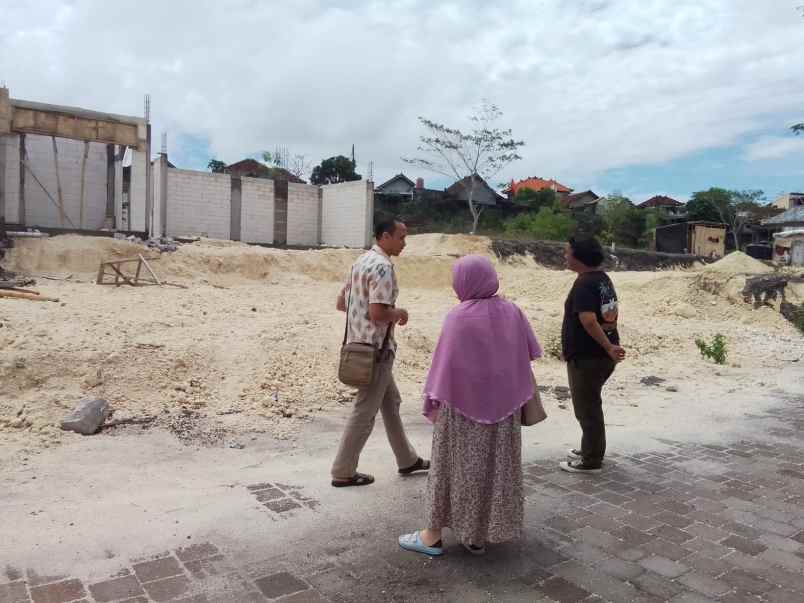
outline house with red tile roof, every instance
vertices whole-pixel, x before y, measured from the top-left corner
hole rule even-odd
[[[518,191],[525,189],[529,189],[534,191],[538,191],[547,189],[555,191],[560,196],[572,193],[572,189],[560,183],[553,179],[544,179],[534,176],[522,180],[516,181],[512,180],[508,187],[504,191],[510,198],[514,197]]]
[[[641,209],[658,208],[667,209],[677,211],[685,205],[683,203],[664,195],[656,195],[636,206]]]

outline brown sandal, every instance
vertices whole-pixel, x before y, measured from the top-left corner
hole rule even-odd
[[[408,475],[415,472],[420,471],[428,471],[430,468],[430,461],[419,458],[412,466],[398,470],[399,475]]]
[[[374,481],[374,477],[367,474],[363,474],[358,472],[351,478],[347,480],[335,480],[333,479],[331,483],[333,487],[342,487],[363,486],[372,484]]]

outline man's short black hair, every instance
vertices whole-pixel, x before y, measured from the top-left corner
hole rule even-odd
[[[597,239],[593,237],[570,237],[569,244],[573,252],[573,256],[579,261],[590,268],[595,268],[600,266],[603,262],[605,258],[603,250],[601,245]]]
[[[378,241],[382,238],[383,234],[387,233],[392,236],[393,236],[396,230],[397,224],[401,223],[401,221],[394,217],[379,222],[375,225],[374,232],[374,236]]]

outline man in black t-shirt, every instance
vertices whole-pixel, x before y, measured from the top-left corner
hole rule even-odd
[[[571,238],[565,249],[565,257],[568,267],[578,275],[566,300],[562,329],[562,355],[567,364],[568,376],[574,410],[583,432],[580,449],[572,449],[569,453],[569,460],[560,464],[562,470],[577,473],[600,473],[606,445],[601,393],[604,385],[613,372],[616,364],[625,358],[625,352],[620,343],[617,329],[618,301],[614,287],[607,274],[600,269],[604,259],[602,247],[595,238],[579,239]]]

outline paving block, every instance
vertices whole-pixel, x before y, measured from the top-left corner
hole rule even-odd
[[[189,591],[191,586],[190,582],[185,575],[177,575],[169,578],[146,583],[143,586],[149,597],[159,603],[177,598]]]
[[[643,559],[638,562],[643,567],[662,576],[673,579],[678,577],[689,571],[689,567],[685,565],[664,557],[658,556],[651,556]]]
[[[166,557],[136,564],[133,567],[135,573],[140,582],[145,583],[170,577],[183,574],[183,571],[178,561],[173,557]]]
[[[81,581],[76,579],[72,579],[64,581],[36,587],[30,589],[31,598],[34,603],[65,603],[77,600],[86,596],[86,592]]]
[[[308,590],[310,586],[286,571],[275,574],[257,579],[255,583],[261,592],[270,599],[273,599],[287,595],[293,594],[301,591]]]
[[[95,600],[99,603],[104,603],[131,598],[145,594],[140,584],[134,576],[130,575],[89,585],[89,590]]]

